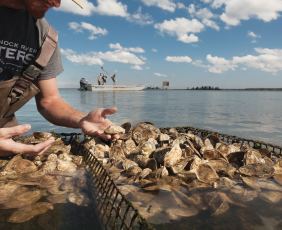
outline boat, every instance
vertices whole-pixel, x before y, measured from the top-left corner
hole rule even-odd
[[[87,90],[90,91],[138,91],[146,89],[144,85],[104,85],[92,84],[88,84],[87,86]]]
[[[113,84],[106,84],[108,76],[108,74],[102,67],[100,68],[104,71],[98,75],[97,78],[97,84],[92,84],[87,81],[86,78],[81,78],[80,81],[80,86],[79,90],[84,91],[138,91],[146,89],[144,85],[122,85],[116,84],[116,74],[113,74],[111,77]]]

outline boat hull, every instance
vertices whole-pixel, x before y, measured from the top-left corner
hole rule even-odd
[[[90,91],[137,91],[144,90],[145,88],[145,86],[140,85],[135,86],[134,84],[133,86],[127,85],[96,85],[90,84],[87,86],[87,90]]]

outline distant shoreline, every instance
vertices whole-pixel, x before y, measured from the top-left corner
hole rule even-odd
[[[188,89],[182,88],[184,89],[172,88],[168,89],[154,88],[145,88],[144,90],[175,90],[179,90],[196,91],[282,91],[282,88],[247,88],[239,89],[241,88],[225,89]],[[58,88],[61,89],[75,89],[77,90],[79,88]]]
[[[282,91],[282,88],[246,88],[240,89],[241,88],[224,89],[176,89],[178,88],[172,89],[174,88],[169,89],[153,88],[154,89],[150,88],[146,88],[145,90],[180,90],[197,91]]]

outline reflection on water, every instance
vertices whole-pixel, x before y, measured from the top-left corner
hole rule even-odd
[[[99,92],[79,91],[75,89],[62,89],[60,92],[64,99],[75,107],[82,111],[87,112],[97,107],[104,107],[117,106],[119,111],[116,115],[110,116],[112,120],[118,123],[122,123],[128,121],[135,123],[139,121],[150,121],[161,127],[192,126],[205,129],[209,129],[233,135],[260,140],[276,144],[281,146],[282,132],[282,124],[281,116],[282,112],[281,101],[282,92],[260,91],[199,91],[177,90],[155,90],[119,92]],[[30,101],[17,115],[21,122],[30,122],[35,130],[43,130],[70,131],[49,124],[37,113],[34,101]]]
[[[58,204],[54,205],[54,209],[49,211],[45,214],[36,217],[27,222],[18,224],[7,223],[6,220],[11,214],[12,210],[1,210],[0,221],[0,229],[15,230],[49,230],[53,229],[60,230],[75,230],[79,229],[88,230],[95,229],[99,230],[100,229],[98,220],[92,205],[85,207],[78,206],[70,203],[65,204]]]
[[[205,211],[196,216],[188,218],[184,218],[178,221],[172,222],[168,224],[160,225],[155,225],[156,229],[172,229],[172,228],[181,230],[182,229],[198,229],[235,230],[239,229],[246,230],[253,230],[251,229],[261,230],[270,229],[275,230],[282,229],[282,222],[281,217],[282,205],[271,205],[261,200],[256,200],[247,204],[249,205],[246,207],[233,206],[230,210],[222,215],[218,216],[212,216],[210,211]]]

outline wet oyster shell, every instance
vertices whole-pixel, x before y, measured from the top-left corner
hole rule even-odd
[[[134,141],[138,144],[139,144],[146,141],[150,138],[157,139],[160,133],[160,130],[153,125],[149,123],[139,123],[138,125],[133,128],[132,133],[132,137]]]
[[[273,167],[270,167],[264,164],[253,164],[249,165],[243,166],[239,168],[239,172],[243,175],[249,176],[264,177],[271,177],[273,175],[274,171]]]
[[[38,201],[42,197],[42,193],[41,190],[37,189],[29,191],[28,191],[15,195],[17,196],[12,196],[12,198],[6,202],[4,203],[2,208],[8,209],[13,208],[21,208],[32,204]]]
[[[171,167],[173,166],[181,159],[182,155],[182,151],[179,145],[180,144],[175,144],[169,152],[165,154],[164,159],[164,165],[167,167]]]
[[[12,214],[8,219],[8,222],[15,223],[22,223],[27,221],[31,219],[36,216],[46,213],[48,210],[52,210],[53,209],[53,205],[51,203],[43,202],[38,202],[40,203],[33,204],[29,206],[19,209],[13,213]]]
[[[37,171],[37,167],[36,166],[33,162],[26,159],[23,159],[21,155],[16,155],[16,156],[12,158],[6,166],[5,165],[4,171],[14,171],[18,174],[30,173],[33,172]]]
[[[112,124],[112,125],[105,129],[104,132],[107,134],[113,135],[116,134],[123,134],[125,133],[125,129],[120,126]]]
[[[203,163],[205,164],[200,164],[195,171],[197,177],[199,181],[210,184],[214,182],[219,179],[219,177],[215,170],[208,164],[207,164]]]

